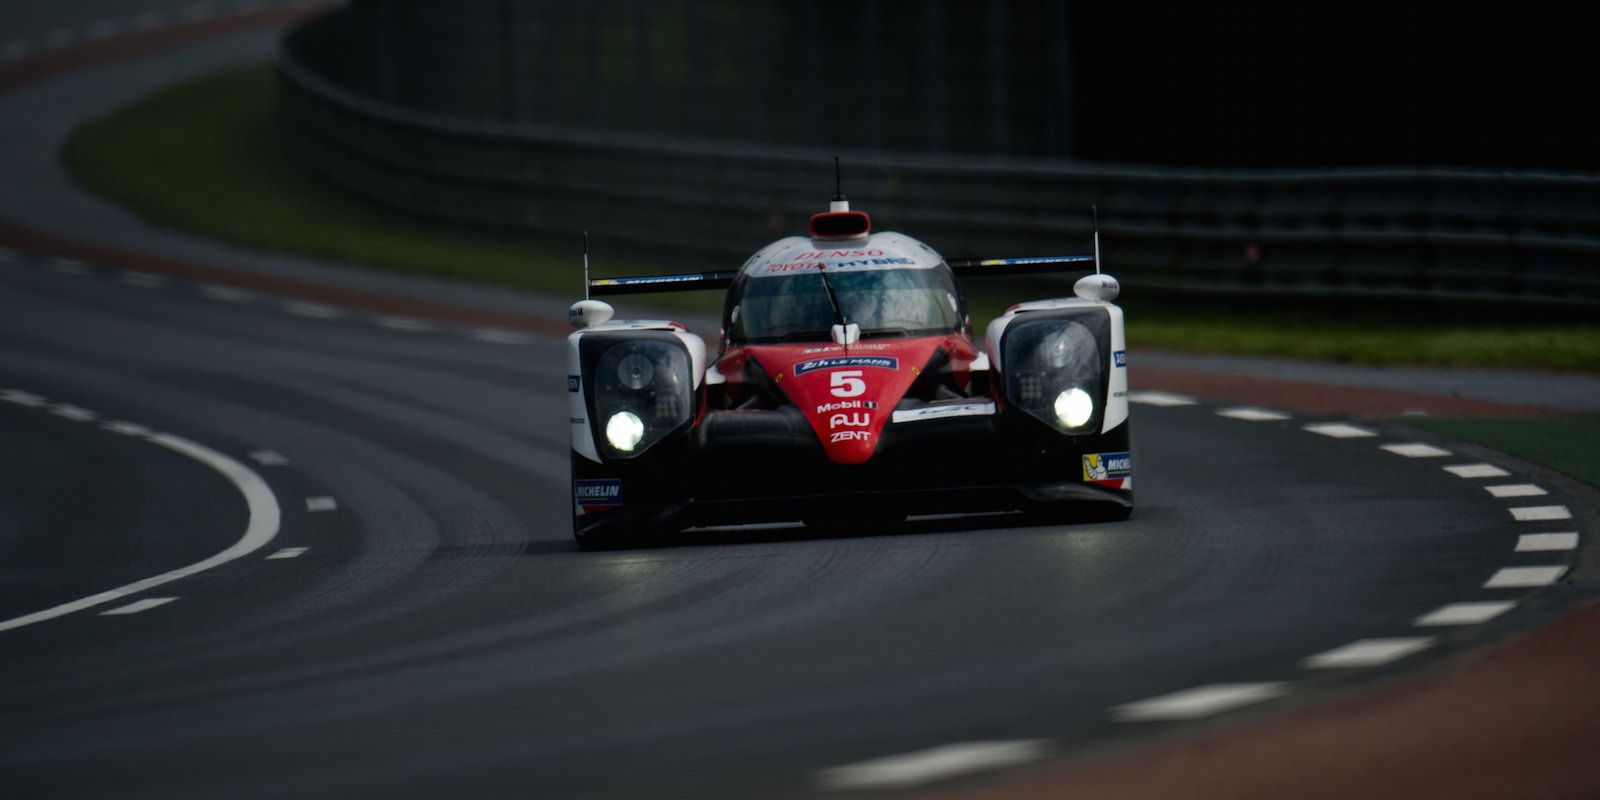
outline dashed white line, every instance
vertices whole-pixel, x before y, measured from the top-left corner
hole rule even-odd
[[[141,437],[150,435],[153,431],[148,427],[140,424],[124,421],[111,421],[103,424],[102,427],[107,430],[124,435]]]
[[[1510,475],[1507,471],[1499,467],[1485,463],[1445,466],[1444,470],[1458,477],[1469,479],[1473,479],[1497,477],[1504,477]]]
[[[1251,407],[1224,408],[1216,411],[1216,415],[1247,421],[1278,421],[1290,419],[1290,415],[1285,413],[1271,410]]]
[[[1553,505],[1551,506],[1537,506],[1512,508],[1508,509],[1515,520],[1521,522],[1550,521],[1571,519],[1571,513],[1564,505]]]
[[[1260,683],[1240,683],[1207,685],[1117,706],[1111,710],[1113,718],[1120,721],[1186,720],[1199,718],[1278,697],[1288,693],[1289,684],[1282,682],[1264,682]]]
[[[1359,640],[1305,659],[1302,666],[1315,669],[1334,668],[1357,668],[1377,666],[1401,659],[1430,647],[1435,641],[1434,637],[1404,637],[1400,638],[1379,638]]]
[[[429,332],[438,330],[435,324],[424,320],[400,317],[379,317],[375,319],[379,326],[387,329],[411,332]]]
[[[493,329],[478,329],[471,333],[472,338],[484,342],[506,344],[531,344],[536,340],[528,335],[512,331]]]
[[[39,395],[16,389],[7,389],[0,392],[0,400],[24,406],[37,408],[46,405],[47,399]]]
[[[1195,405],[1197,401],[1187,396],[1157,391],[1134,391],[1128,393],[1127,400],[1133,403],[1164,407],[1187,406]]]
[[[1010,741],[983,741],[956,743],[822,770],[817,775],[817,782],[825,790],[842,790],[906,789],[957,776],[1019,764],[1038,759],[1046,753],[1046,742],[1042,740],[1014,740]]]
[[[253,301],[258,295],[254,292],[221,285],[209,284],[199,287],[198,293],[207,298],[231,302],[240,303]]]
[[[319,512],[336,510],[338,506],[335,498],[328,496],[318,496],[305,498],[305,504],[307,512]]]
[[[1450,451],[1423,443],[1404,443],[1400,444],[1387,444],[1379,446],[1382,450],[1409,458],[1429,458],[1444,457],[1452,455]]]
[[[288,313],[311,318],[324,319],[333,319],[343,316],[344,312],[340,309],[321,304],[302,301],[291,301],[283,305],[283,310]]]
[[[1367,429],[1344,423],[1315,423],[1302,426],[1306,431],[1334,438],[1356,438],[1377,436],[1376,432]]]
[[[178,599],[177,597],[157,597],[138,600],[129,604],[113,608],[100,612],[100,615],[124,615],[138,613],[165,605]]]
[[[120,277],[123,283],[143,288],[158,288],[166,286],[170,281],[169,277],[159,274],[136,271],[124,271]]]
[[[1484,588],[1527,588],[1554,585],[1566,572],[1567,566],[1520,566],[1501,568],[1484,584]]]
[[[249,458],[264,466],[281,466],[289,463],[289,459],[282,455],[274,451],[266,449],[263,449],[254,451],[249,454]]]
[[[270,488],[257,474],[233,459],[196,443],[168,434],[156,434],[147,439],[151,442],[195,459],[225,476],[244,497],[248,510],[248,522],[242,537],[228,548],[199,562],[113,589],[9,620],[0,621],[0,632],[44,621],[110,602],[211,569],[254,552],[269,543],[278,533],[280,522],[280,509]]]
[[[87,422],[97,419],[97,414],[90,410],[70,404],[61,403],[51,407],[50,413],[77,422]]]
[[[1576,549],[1578,542],[1578,534],[1574,532],[1555,532],[1551,533],[1522,534],[1519,538],[1515,550],[1521,552],[1562,551]]]
[[[72,259],[62,258],[57,257],[49,260],[48,268],[57,273],[73,275],[81,275],[85,274],[89,271],[87,266],[83,263]]]
[[[1508,484],[1500,485],[1485,486],[1484,489],[1495,498],[1510,498],[1548,495],[1547,491],[1537,485],[1529,484]]]
[[[290,547],[283,548],[267,556],[265,560],[272,560],[296,558],[308,551],[309,547]]]
[[[1496,601],[1494,602],[1469,602],[1448,604],[1417,618],[1413,623],[1418,626],[1448,626],[1480,624],[1500,615],[1514,607],[1514,602]]]

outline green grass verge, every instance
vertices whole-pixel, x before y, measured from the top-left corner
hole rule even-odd
[[[1406,418],[1401,421],[1405,424],[1459,440],[1475,443],[1551,468],[1594,486],[1600,486],[1600,416],[1575,416],[1571,417],[1464,418]]]
[[[262,65],[227,70],[161,91],[80,128],[68,140],[62,157],[82,183],[157,222],[255,248],[316,256],[392,270],[491,283],[575,296],[576,244],[473,230],[421,220],[372,205],[301,171],[285,159],[275,139],[273,68]],[[1224,313],[1151,303],[1133,288],[1125,299],[1131,347],[1297,357],[1357,363],[1534,367],[1600,373],[1600,326],[1423,321],[1373,313],[1354,316],[1329,310],[1301,314],[1245,307]],[[1043,287],[1015,281],[1000,281],[973,294],[974,319],[981,324],[1016,298],[1063,291],[1061,283]],[[648,304],[673,309],[716,309],[717,296],[698,292],[694,296],[654,295]],[[615,274],[661,271],[659,265],[641,268],[645,260],[606,254],[604,273]]]

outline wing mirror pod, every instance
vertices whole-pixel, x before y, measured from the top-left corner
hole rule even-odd
[[[594,300],[583,300],[575,303],[569,308],[569,322],[575,329],[583,329],[593,327],[609,321],[615,313],[613,307],[605,302]]]
[[[1113,302],[1120,293],[1120,284],[1114,277],[1108,274],[1096,273],[1082,277],[1074,284],[1074,294],[1083,299],[1098,302]]]

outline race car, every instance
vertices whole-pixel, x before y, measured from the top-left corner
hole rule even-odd
[[[929,245],[897,232],[872,232],[871,218],[840,196],[810,220],[808,235],[786,237],[760,249],[736,271],[587,280],[589,297],[571,306],[567,355],[570,408],[573,530],[580,548],[636,544],[690,527],[800,521],[812,526],[895,525],[909,516],[1017,511],[1054,519],[1126,520],[1133,508],[1124,328],[1117,280],[1100,272],[1098,231],[1092,255],[948,261]],[[1095,270],[1076,282],[1073,297],[1015,304],[989,324],[982,343],[975,342],[959,278],[1091,267]],[[726,287],[718,354],[710,355],[703,339],[675,321],[613,320],[614,310],[592,296]]]

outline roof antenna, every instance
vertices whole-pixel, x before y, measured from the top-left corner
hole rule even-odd
[[[829,212],[838,212],[849,211],[849,203],[842,191],[842,176],[839,157],[834,157],[835,165],[836,191],[829,207]]]
[[[1100,243],[1098,225],[1098,205],[1092,205],[1093,255],[1093,259],[1096,275],[1101,274],[1100,247]]]
[[[583,236],[583,259],[584,281],[584,288],[585,300],[590,300],[589,263],[589,232],[584,229]]]

